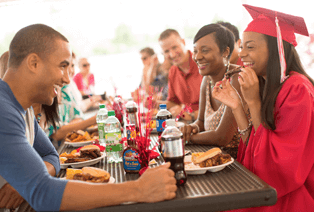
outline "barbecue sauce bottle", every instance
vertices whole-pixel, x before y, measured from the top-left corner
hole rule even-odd
[[[123,166],[126,173],[138,173],[141,167],[141,165],[138,160],[139,153],[136,144],[136,139],[135,141],[136,135],[135,125],[133,124],[128,124],[126,127],[127,142],[128,144],[127,148],[123,151]]]

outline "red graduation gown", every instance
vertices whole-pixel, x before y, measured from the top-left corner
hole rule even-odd
[[[300,74],[293,72],[291,76],[287,79],[278,95],[274,109],[276,125],[276,130],[269,130],[260,125],[257,130],[253,129],[247,146],[241,141],[239,146],[238,155],[238,161],[255,174],[271,186],[275,188],[277,192],[278,200],[274,206],[249,208],[238,211],[276,211],[307,212],[314,211],[314,109],[314,87],[307,78]]]

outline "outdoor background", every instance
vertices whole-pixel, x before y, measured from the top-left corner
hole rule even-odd
[[[311,5],[305,0],[262,0],[225,0],[221,1],[203,0],[186,1],[178,0],[159,0],[155,1],[143,0],[117,0],[113,1],[101,0],[14,0],[0,0],[0,55],[8,50],[10,42],[17,31],[25,26],[36,23],[42,23],[50,26],[57,30],[67,37],[74,51],[78,57],[88,57],[91,64],[91,72],[95,73],[96,85],[96,93],[100,94],[105,91],[112,96],[114,92],[114,85],[118,88],[117,93],[126,98],[130,98],[130,92],[136,89],[140,82],[143,66],[138,52],[143,48],[149,46],[153,48],[158,55],[159,61],[164,61],[157,41],[160,33],[167,28],[174,28],[185,38],[188,49],[193,50],[192,40],[197,31],[204,25],[220,20],[227,21],[238,27],[241,35],[246,26],[252,19],[242,5],[244,3],[267,8],[294,15],[304,17],[306,23],[310,33],[314,33],[314,17]],[[308,37],[296,36],[300,44],[297,48],[308,73],[314,78],[314,68],[313,61],[314,45],[309,45],[310,41]]]

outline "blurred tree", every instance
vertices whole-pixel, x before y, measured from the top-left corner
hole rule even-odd
[[[193,26],[186,25],[185,27],[184,25],[184,35],[186,36],[183,36],[187,39],[193,39],[196,34],[201,27]]]
[[[114,43],[119,45],[120,44],[128,46],[132,46],[137,44],[137,41],[130,27],[124,24],[120,24],[116,29],[115,32],[115,36],[112,41]]]
[[[93,54],[96,55],[105,55],[111,52],[107,49],[107,48],[99,46],[95,47],[93,49]]]
[[[215,23],[219,21],[221,21],[225,22],[226,20],[225,19],[221,17],[216,13],[214,17],[210,23]]]

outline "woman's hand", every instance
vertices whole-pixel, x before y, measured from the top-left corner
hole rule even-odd
[[[195,134],[198,133],[198,129],[197,126],[196,126],[192,124],[188,125],[185,125],[182,127],[180,129],[183,135],[183,141],[188,142],[190,142],[191,136],[191,134]]]
[[[231,108],[233,111],[241,106],[242,108],[242,104],[241,99],[237,91],[232,86],[229,81],[230,80],[223,79],[223,81],[217,82],[214,87],[212,93],[213,98],[214,98]]]
[[[239,73],[240,76],[238,80],[239,82],[242,94],[245,101],[249,106],[256,103],[260,102],[259,87],[259,81],[257,76],[254,70],[249,67],[245,67],[247,68],[240,69],[243,71]]]

